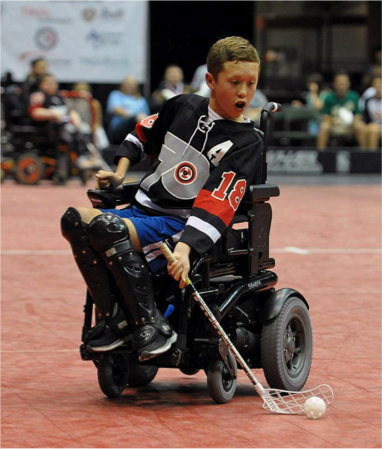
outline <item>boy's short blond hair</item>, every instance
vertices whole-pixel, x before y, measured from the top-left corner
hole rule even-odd
[[[233,36],[218,40],[211,48],[207,57],[207,71],[212,74],[215,79],[217,79],[218,75],[223,69],[223,63],[230,61],[246,61],[258,63],[260,66],[260,58],[257,51],[249,41],[239,36]]]

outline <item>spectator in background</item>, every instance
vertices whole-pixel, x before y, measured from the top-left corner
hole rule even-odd
[[[183,71],[179,66],[173,64],[166,67],[163,80],[160,84],[158,88],[153,92],[152,97],[152,112],[158,112],[163,102],[177,95],[184,93],[193,93],[194,89],[190,85],[184,84],[183,79],[184,78]]]
[[[325,99],[332,90],[326,85],[325,85],[323,76],[320,74],[313,74],[308,77],[307,84],[308,91],[304,94],[307,105],[313,108],[318,111],[321,111],[324,105]]]
[[[365,108],[363,114],[366,125],[366,143],[365,147],[369,149],[377,149],[381,138],[382,112],[382,80],[380,76],[374,78],[372,82],[372,86],[375,90],[375,95],[367,99],[365,104]]]
[[[127,135],[135,129],[135,125],[149,115],[150,115],[150,109],[146,100],[140,93],[138,84],[133,76],[127,76],[123,81],[119,89],[111,92],[107,101],[107,112],[111,118],[110,121],[108,130],[109,138],[113,144],[121,144]]]
[[[339,136],[350,137],[355,136],[358,144],[361,148],[365,148],[365,125],[362,119],[361,112],[358,105],[359,99],[359,94],[350,89],[351,83],[348,75],[344,72],[339,72],[334,77],[334,81],[333,85],[334,91],[325,98],[322,110],[322,121],[319,132],[317,142],[317,148],[321,150],[325,149],[332,135]]]
[[[200,90],[205,88],[203,86],[207,86],[208,91],[209,89],[206,83],[205,76],[208,70],[207,69],[207,64],[203,64],[198,67],[194,73],[191,83],[192,88],[194,89],[196,93]],[[202,96],[206,96],[208,95],[204,95]]]
[[[321,112],[324,104],[325,99],[332,90],[324,83],[324,78],[320,73],[315,73],[310,75],[307,80],[307,91],[302,92],[302,100],[295,100],[291,102],[292,106],[300,108],[304,106],[313,109],[316,111]],[[308,128],[309,133],[313,136],[318,136],[321,120],[310,120]]]
[[[31,61],[30,66],[30,71],[26,78],[26,79],[22,86],[22,92],[23,100],[27,110],[29,105],[30,96],[39,89],[39,84],[43,76],[48,73],[48,63],[44,58],[40,57]]]
[[[92,96],[91,88],[89,84],[85,82],[80,82],[73,85],[73,90],[81,93],[86,96],[90,96],[95,110],[95,119],[94,123],[93,130],[91,130],[89,125],[83,121],[82,126],[82,130],[85,134],[89,134],[93,131],[94,135],[94,144],[96,148],[100,151],[109,146],[108,138],[105,131],[103,127],[103,116],[102,107],[99,101]]]

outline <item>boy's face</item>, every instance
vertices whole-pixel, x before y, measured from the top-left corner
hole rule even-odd
[[[213,110],[223,118],[238,121],[243,121],[242,113],[249,104],[255,95],[259,74],[259,64],[254,62],[244,61],[228,61],[223,64],[223,69],[218,75],[217,80],[209,73],[206,74],[206,81],[211,90],[211,94],[210,105]]]

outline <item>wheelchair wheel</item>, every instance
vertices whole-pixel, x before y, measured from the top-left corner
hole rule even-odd
[[[211,397],[216,403],[223,404],[229,402],[232,398],[236,390],[237,383],[237,379],[233,379],[222,361],[218,359],[215,359],[210,362],[208,366],[207,373],[207,385],[209,393]],[[234,369],[237,373],[237,366],[236,361],[234,358]]]
[[[98,382],[101,390],[108,398],[117,398],[122,394],[126,387],[128,378],[128,374],[127,370],[123,369],[124,365],[123,359],[116,354],[114,355],[104,355],[99,361],[97,367]]]
[[[25,153],[18,158],[16,162],[15,170],[14,174],[16,181],[22,184],[32,185],[36,185],[42,179],[44,172],[44,165],[40,158],[36,154],[32,153]]]
[[[292,391],[298,391],[302,389],[309,375],[312,359],[313,346],[312,341],[312,329],[311,322],[308,310],[304,302],[300,299],[296,297],[290,297],[285,302],[279,314],[263,326],[261,340],[261,354],[264,373],[267,381],[270,388],[282,389]]]
[[[158,371],[158,367],[154,366],[148,366],[142,365],[130,364],[128,367],[127,383],[129,387],[143,386],[148,385],[155,377]]]

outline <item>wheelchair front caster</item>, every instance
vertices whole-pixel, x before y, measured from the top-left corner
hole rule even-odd
[[[142,386],[148,385],[155,377],[158,371],[158,367],[154,366],[147,366],[143,365],[129,364],[128,366],[128,370],[127,383],[129,387],[133,387]]]
[[[300,391],[304,385],[308,377],[312,361],[312,331],[311,322],[308,310],[304,302],[299,297],[290,297],[284,303],[279,314],[263,326],[261,340],[261,355],[264,374],[270,388],[281,389],[291,391]]]
[[[183,368],[179,368],[180,372],[181,372],[186,375],[190,376],[195,375],[201,370],[197,369],[191,369]]]
[[[119,354],[104,354],[98,363],[97,366],[98,383],[101,390],[108,398],[116,398],[120,396],[126,388],[128,379],[128,371],[124,367],[124,360]]]
[[[218,359],[210,361],[207,370],[207,385],[209,393],[211,397],[216,403],[223,404],[229,402],[232,398],[236,390],[237,383],[237,379],[233,379],[222,361]],[[237,364],[235,359],[233,359],[234,366],[233,367],[235,372],[237,372]]]

